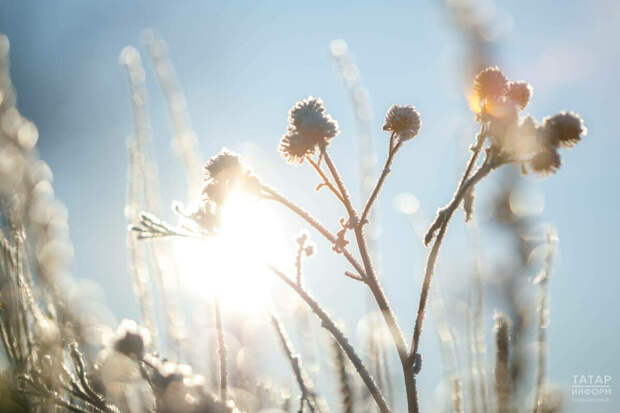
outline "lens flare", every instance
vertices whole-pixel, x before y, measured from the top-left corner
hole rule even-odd
[[[230,311],[237,311],[249,316],[259,313],[268,306],[271,287],[275,279],[264,264],[268,263],[281,264],[287,260],[286,252],[290,250],[271,204],[265,201],[256,200],[242,193],[233,193],[223,208],[222,225],[218,234],[206,240],[180,239],[175,246],[181,281],[185,288],[201,297],[210,298],[216,295],[224,308]]]

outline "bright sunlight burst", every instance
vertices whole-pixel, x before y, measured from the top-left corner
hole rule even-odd
[[[184,287],[202,297],[211,298],[216,294],[222,305],[230,310],[237,311],[250,315],[261,312],[268,305],[270,298],[270,290],[274,280],[273,275],[264,264],[281,262],[289,256],[286,252],[290,250],[271,204],[252,198],[241,192],[233,192],[223,208],[222,223],[219,234],[206,240],[178,239],[175,248],[181,280]]]

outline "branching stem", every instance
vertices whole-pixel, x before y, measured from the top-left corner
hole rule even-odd
[[[364,208],[359,224],[362,226],[366,224],[372,207],[378,196],[387,177],[391,171],[391,167],[395,155],[402,144],[400,140],[394,145],[395,134],[392,133],[390,141],[389,151],[381,174]]]
[[[323,157],[340,191],[343,195],[345,206],[349,214],[349,225],[355,233],[356,241],[364,267],[366,282],[381,312],[390,332],[401,362],[405,381],[409,413],[415,413],[419,412],[415,378],[412,369],[412,364],[407,350],[407,346],[402,332],[387,298],[379,281],[376,275],[365,238],[363,225],[361,225],[356,211],[351,202],[349,195],[335,166],[325,148],[321,148]],[[392,148],[393,142],[393,138],[390,145],[391,147],[390,154],[396,150]]]
[[[286,207],[306,221],[310,225],[314,228],[336,248],[337,248],[338,252],[342,252],[344,256],[359,274],[364,278],[365,274],[362,266],[351,254],[344,246],[339,245],[338,238],[334,235],[306,211],[273,189],[265,185],[260,188],[266,193],[266,198],[277,202]]]
[[[411,357],[417,353],[425,314],[425,310],[427,303],[432,279],[439,251],[450,220],[454,212],[458,207],[469,189],[476,185],[480,180],[489,174],[492,170],[498,166],[492,159],[492,155],[487,155],[483,163],[474,174],[460,185],[455,194],[451,202],[445,207],[439,210],[437,219],[439,230],[427,259],[425,270],[425,276],[423,281],[412,341],[411,348]]]
[[[391,411],[385,399],[373,378],[352,346],[347,338],[325,311],[304,289],[296,284],[296,283],[273,266],[269,266],[272,272],[283,281],[299,295],[321,321],[322,327],[329,331],[341,347],[356,369],[382,413],[390,413]]]

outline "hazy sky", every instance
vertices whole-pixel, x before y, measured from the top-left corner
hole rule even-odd
[[[137,308],[126,268],[124,203],[127,167],[126,138],[133,131],[126,77],[117,60],[122,47],[131,44],[145,52],[139,37],[144,28],[154,28],[166,41],[184,92],[203,155],[211,156],[225,146],[247,155],[258,174],[336,228],[341,212],[331,211],[329,196],[311,192],[317,181],[308,169],[287,166],[276,151],[279,138],[285,131],[288,108],[307,95],[320,96],[343,131],[330,148],[346,181],[358,200],[355,122],[347,95],[328,52],[333,39],[346,39],[372,100],[375,121],[374,144],[382,162],[388,139],[379,129],[386,109],[393,103],[416,105],[423,118],[421,134],[403,148],[387,182],[380,204],[382,231],[382,277],[407,337],[412,329],[425,252],[405,217],[394,210],[391,200],[400,192],[412,192],[420,201],[422,214],[428,217],[449,199],[465,161],[467,145],[476,128],[462,89],[463,45],[437,1],[350,2],[251,2],[56,1],[4,0],[0,2],[0,30],[10,38],[12,73],[22,113],[39,126],[41,157],[53,167],[56,195],[66,203],[75,250],[75,276],[100,283],[116,318],[137,317]],[[543,180],[528,179],[546,201],[542,218],[555,225],[561,241],[551,284],[549,378],[568,390],[574,374],[620,374],[620,358],[617,354],[619,282],[617,260],[620,220],[617,216],[620,144],[618,126],[620,3],[613,1],[526,1],[497,3],[497,59],[511,79],[529,81],[534,87],[534,97],[527,111],[539,119],[563,110],[576,110],[585,120],[590,133],[577,147],[562,153],[564,163],[558,174]],[[351,335],[357,335],[355,324],[364,309],[365,293],[360,286],[340,275],[344,267],[338,257],[331,257],[329,245],[319,242],[319,257],[308,265],[308,281],[314,293],[341,318],[349,322]],[[183,168],[170,151],[171,129],[161,93],[145,56],[155,152],[166,204],[186,196]],[[471,256],[460,213],[454,219],[441,255],[436,286],[450,284],[452,279],[471,275]],[[431,317],[421,343],[426,363],[420,381],[423,403],[437,405],[435,387],[440,379],[438,344]],[[609,412],[620,406],[617,396],[610,402],[586,406],[567,402],[568,411]],[[282,211],[287,237],[303,227],[302,223]],[[483,247],[495,252],[493,236],[483,236]],[[491,181],[477,189],[482,193],[494,190]]]

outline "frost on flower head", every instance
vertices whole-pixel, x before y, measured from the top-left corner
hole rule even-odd
[[[253,171],[244,164],[240,159],[238,155],[224,148],[220,153],[208,160],[205,166],[205,178],[202,191],[204,200],[207,203],[213,202],[217,207],[224,204],[233,190],[239,190],[250,193],[256,193],[260,184],[259,179],[254,175]]]
[[[311,96],[301,101],[297,102],[289,112],[289,123],[287,132],[282,138],[280,142],[279,150],[287,160],[292,163],[302,163],[305,156],[313,154],[318,146],[326,146],[339,132],[338,125],[336,121],[332,119],[330,115],[325,113],[325,108],[322,100]]]
[[[587,128],[584,126],[583,121],[578,115],[572,112],[563,112],[544,119],[544,133],[549,142],[553,147],[568,148],[572,147],[581,140],[581,136],[587,134]]]
[[[398,137],[400,141],[405,141],[411,139],[418,134],[421,125],[420,116],[415,107],[410,105],[393,105],[388,109],[382,130],[394,133]]]
[[[140,361],[143,357],[146,349],[150,343],[150,334],[145,328],[139,327],[135,321],[124,319],[119,326],[115,334],[113,342],[113,346],[116,351],[129,357],[133,357]]]
[[[309,145],[308,140],[295,131],[290,131],[283,136],[280,142],[279,151],[281,152],[288,162],[300,164],[304,161],[305,157],[314,153],[317,145]]]
[[[510,162],[520,162],[525,174],[529,169],[540,175],[548,175],[556,172],[561,167],[561,160],[558,149],[572,147],[588,132],[579,116],[571,112],[564,112],[545,118],[542,125],[529,115],[519,120],[520,112],[527,106],[532,95],[532,87],[525,81],[510,82],[498,67],[490,67],[479,73],[474,80],[474,91],[482,105],[476,119],[483,124],[486,138],[490,140],[492,148]]]
[[[496,66],[494,67],[489,67],[481,71],[474,79],[474,91],[481,100],[489,98],[498,98],[505,95],[508,87],[508,80],[502,71]]]
[[[536,173],[540,175],[548,175],[556,172],[560,168],[561,164],[561,159],[557,149],[550,147],[544,147],[529,161],[529,165],[532,170]]]
[[[213,179],[217,180],[234,178],[233,177],[242,173],[243,165],[238,155],[224,148],[220,153],[215,156],[210,158],[205,165],[205,179]]]
[[[527,106],[532,95],[532,88],[527,82],[523,81],[517,81],[508,83],[506,94],[506,97],[518,105],[519,109],[522,110]]]

